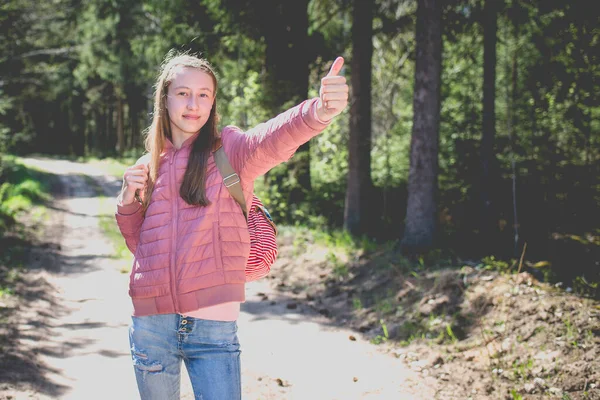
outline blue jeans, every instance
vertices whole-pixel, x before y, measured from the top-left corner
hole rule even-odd
[[[237,322],[206,320],[182,316],[178,314],[165,314],[139,317],[132,317],[133,321],[129,331],[131,350],[137,383],[142,400],[158,399],[163,400],[180,399],[181,362],[183,359],[191,380],[195,398],[205,400],[241,400],[241,388],[240,347],[237,335]]]

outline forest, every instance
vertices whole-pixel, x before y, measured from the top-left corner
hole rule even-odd
[[[51,1],[5,0],[0,7],[0,155],[0,187],[5,182],[3,155],[41,154],[74,158],[138,158],[144,153],[143,138],[151,119],[153,87],[160,64],[168,52],[191,52],[207,58],[219,74],[218,102],[222,125],[237,125],[245,130],[318,93],[319,81],[337,55],[347,60],[343,72],[350,86],[350,106],[325,132],[298,150],[294,158],[270,171],[257,185],[259,195],[279,225],[305,225],[322,230],[342,230],[356,239],[390,244],[397,251],[420,258],[424,254],[457,260],[490,257],[515,268],[520,259],[545,280],[563,282],[583,294],[600,297],[600,226],[597,214],[600,201],[600,9],[586,0],[167,0],[55,0]],[[11,210],[0,205],[0,235],[8,228]],[[1,203],[10,197],[10,190],[0,190]]]

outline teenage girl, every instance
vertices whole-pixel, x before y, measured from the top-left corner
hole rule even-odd
[[[128,286],[133,305],[132,322],[129,332],[132,357],[139,391],[142,399],[179,400],[181,361],[185,363],[196,398],[206,400],[241,400],[240,346],[237,335],[237,321],[241,302],[245,302],[245,268],[250,249],[250,240],[245,218],[238,203],[231,197],[215,164],[213,153],[221,144],[234,169],[239,175],[247,204],[251,204],[255,179],[277,165],[290,159],[298,147],[326,128],[327,124],[347,107],[348,89],[345,78],[337,75],[345,62],[340,56],[334,61],[328,74],[322,78],[319,97],[305,101],[270,120],[246,132],[230,125],[218,132],[217,79],[207,60],[186,54],[166,58],[156,84],[153,119],[145,142],[147,154],[125,172],[122,190],[117,199],[116,219],[128,247],[135,256]]]

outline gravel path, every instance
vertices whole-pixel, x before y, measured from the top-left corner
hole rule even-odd
[[[104,236],[98,225],[102,200],[96,195],[98,184],[107,197],[114,197],[121,183],[88,165],[61,160],[29,158],[26,163],[59,175],[63,193],[56,199],[47,228],[56,249],[54,268],[43,267],[43,277],[50,285],[52,298],[42,297],[19,314],[19,345],[37,355],[35,361],[38,378],[31,385],[9,385],[0,390],[0,398],[55,399],[138,399],[128,346],[127,329],[130,322],[130,301],[127,294],[127,275],[120,272],[124,262],[112,258],[112,245]],[[271,287],[268,279],[247,285],[247,302],[242,305],[242,313],[238,322],[242,354],[242,372],[243,398],[248,400],[287,399],[344,399],[431,399],[435,397],[422,378],[394,356],[362,339],[352,331],[333,326],[329,320],[300,304],[295,304]],[[182,399],[194,399],[185,374],[182,384]],[[90,176],[97,183],[95,188],[84,175]],[[348,340],[352,334],[357,340]]]

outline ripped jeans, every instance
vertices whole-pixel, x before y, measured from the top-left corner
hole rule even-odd
[[[164,314],[138,317],[133,317],[129,332],[130,344],[138,388],[142,400],[173,400],[180,399],[181,363],[183,359],[188,372],[196,399],[209,400],[241,400],[241,390],[240,347],[237,335],[237,321],[214,321],[182,316],[178,314]]]

